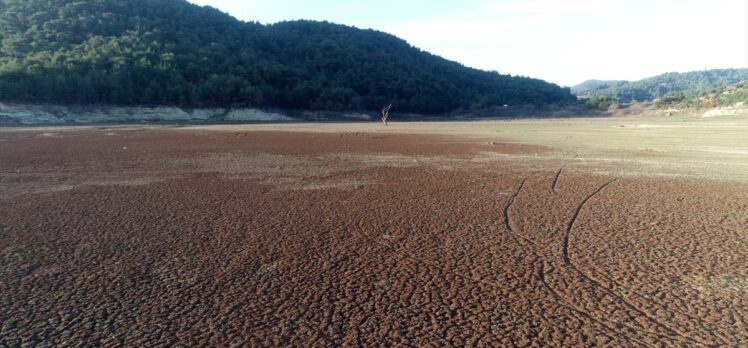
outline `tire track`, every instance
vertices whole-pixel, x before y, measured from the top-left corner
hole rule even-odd
[[[461,279],[467,282],[477,283],[492,289],[501,291],[503,288],[499,287],[494,283],[480,278],[476,278],[464,275],[454,270],[449,269],[441,265],[423,260],[415,256],[408,254],[400,254],[400,260],[409,259],[415,262]],[[600,325],[607,330],[614,336],[627,340],[632,340],[631,338],[616,330],[612,327],[587,315],[590,320]],[[384,242],[376,236],[372,236],[363,231],[361,232],[367,236],[369,241],[382,246],[385,248],[390,248],[393,252],[397,252],[390,243]],[[528,178],[524,178],[519,188],[509,199],[505,209],[508,212],[516,198],[521,192]],[[408,201],[416,200],[420,198],[431,196],[439,193],[467,186],[475,183],[473,182],[448,189],[439,190],[409,199]],[[565,308],[584,317],[585,313],[577,309],[569,307],[563,303],[550,301]],[[542,264],[543,258],[536,253],[532,249],[528,249],[534,256],[536,260]],[[521,247],[527,249],[524,245],[517,240],[516,234],[512,233],[515,243]],[[539,319],[554,327],[554,323],[550,322],[548,318],[543,317]],[[349,249],[352,245],[348,244],[345,248],[363,257],[363,254],[357,251]],[[505,221],[511,229],[511,224],[505,213]],[[615,322],[613,323],[628,327],[632,330],[637,330],[622,323]],[[633,340],[645,346],[644,342]],[[542,299],[544,302],[549,300]]]
[[[626,289],[627,288],[603,272],[599,270],[590,264],[591,272],[603,278],[608,282],[618,287]],[[656,304],[661,307],[665,307],[663,303],[652,299],[648,299],[640,293],[634,290],[627,289],[625,290],[645,301],[649,301]],[[695,321],[701,324],[706,323],[703,319],[681,311],[672,311],[684,316],[691,320]],[[555,193],[558,191],[556,189],[560,173],[567,166],[565,165],[561,167],[556,173],[553,180],[551,191]],[[716,324],[718,327],[729,328],[728,326]],[[718,336],[724,340],[728,340],[728,338],[723,336]],[[612,183],[613,180],[605,185],[613,184]],[[576,267],[581,271],[582,271],[582,267]],[[605,287],[612,291],[612,288],[605,286]]]
[[[504,223],[507,229],[511,233],[512,238],[516,238],[514,230],[511,225],[511,221],[509,212],[516,198],[521,192],[528,178],[524,178],[518,188],[515,192],[509,199],[505,205],[503,211],[504,219]]]
[[[568,252],[569,248],[569,242],[571,233],[581,212],[583,208],[590,199],[601,192],[604,188],[608,186],[617,180],[616,178],[607,182],[598,188],[584,199],[578,206],[573,215],[570,221],[567,226],[566,230],[564,234],[563,239],[562,255],[564,263],[570,264],[570,260]]]
[[[573,311],[579,315],[606,328],[608,330],[628,340],[636,342],[646,347],[651,345],[637,338],[633,338],[625,335],[615,328],[608,325],[608,323],[593,317],[587,312],[578,308],[572,304],[568,303],[553,287],[552,288],[545,278],[545,266],[546,260],[540,266],[537,275],[543,287],[563,306],[568,309]],[[622,326],[634,331],[639,331],[637,329],[625,324],[613,321],[612,322],[613,324]],[[659,334],[647,331],[643,332],[656,336],[661,341],[668,337]],[[547,263],[552,265],[552,261]]]
[[[693,338],[661,322],[627,300],[597,280],[592,278],[581,270],[571,259],[569,255],[570,239],[572,233],[581,212],[587,203],[607,187],[619,179],[614,178],[599,187],[585,198],[578,206],[568,224],[563,239],[562,255],[564,264],[584,279],[591,283],[594,287],[601,290],[655,325],[669,334],[701,345],[712,345]]]
[[[620,326],[651,335],[655,336],[661,341],[667,337],[660,334],[642,329],[636,329],[624,323],[613,320],[609,321],[612,327],[603,321],[594,318],[588,313],[565,300],[545,279],[544,263],[554,264],[553,262],[545,259],[547,258],[531,247],[523,244],[518,239],[527,240],[531,245],[536,245],[523,237],[520,237],[515,231],[511,223],[510,212],[512,206],[523,189],[528,178],[524,178],[516,191],[507,202],[504,207],[504,219],[505,231],[512,241],[522,249],[526,250],[533,255],[535,261],[540,261],[540,266],[537,274],[540,281],[543,286],[556,300],[557,304],[576,314],[600,325],[608,330],[615,335],[623,338],[627,340],[636,341],[644,346],[649,346],[645,342],[629,337],[614,328]]]
[[[602,278],[607,282],[616,286],[633,295],[631,297],[639,298],[639,302],[648,302],[653,303],[662,308],[666,306],[663,302],[658,301],[653,298],[649,298],[635,290],[629,289],[606,274],[592,265],[588,265],[591,272],[594,276],[598,276]],[[703,319],[683,311],[675,310],[671,310],[672,312],[683,316],[694,322],[698,323],[703,327],[708,324],[718,328],[729,330],[733,327],[719,323],[710,323]],[[720,344],[724,344],[730,341],[730,338],[725,336],[722,334],[718,334],[715,336],[723,340]],[[748,336],[743,334],[740,338],[744,340],[748,339]],[[577,267],[582,271],[585,269],[580,265]],[[606,287],[612,291],[614,288]],[[589,277],[595,279],[593,276]]]
[[[556,291],[549,286],[545,281],[543,268],[543,264],[547,262],[544,257],[531,247],[521,243],[519,239],[527,240],[519,236],[512,227],[510,215],[511,208],[519,194],[521,193],[528,178],[524,178],[515,192],[507,201],[503,209],[504,217],[505,232],[510,239],[519,247],[527,251],[534,256],[534,262],[540,262],[540,268],[538,273],[539,279],[547,291],[556,299],[555,304],[559,305],[573,313],[577,314],[577,319],[582,319],[579,317],[585,317],[591,321],[600,325],[614,335],[626,339],[630,339],[619,331],[598,320],[593,318],[586,313],[570,305],[559,296]],[[643,342],[639,341],[642,346],[647,346]],[[624,325],[625,324],[614,322],[614,324]]]
[[[671,342],[672,336],[690,340],[696,343],[703,344],[682,335],[662,324],[616,294],[610,289],[587,276],[572,263],[568,253],[569,247],[569,238],[583,207],[593,197],[617,179],[607,182],[585,198],[575,212],[572,220],[569,224],[564,239],[564,246],[563,259],[564,263],[595,287],[602,290],[642,315],[669,334],[669,336],[639,328],[614,320],[605,320],[595,319],[585,309],[581,309],[566,301],[546,280],[545,264],[554,265],[554,261],[548,260],[531,246],[538,248],[537,244],[519,234],[511,222],[511,209],[519,196],[525,188],[529,177],[525,177],[521,182],[518,188],[509,198],[503,208],[505,231],[515,244],[531,253],[539,265],[535,267],[541,284],[550,294],[556,300],[551,302],[560,305],[576,315],[579,319],[583,318],[599,325],[613,335],[644,346],[649,346],[645,342],[626,335],[619,329],[621,327],[656,338],[661,342]],[[496,285],[481,279],[464,275],[437,264],[423,260],[411,255],[401,255],[403,259],[410,259],[416,262],[462,279],[468,282],[479,283],[495,289]],[[364,240],[353,240],[344,244],[344,248],[360,256],[367,254],[358,251],[357,245],[365,244],[373,242],[388,248],[392,247],[391,243],[380,240],[379,235],[362,232]],[[440,193],[454,191],[478,183],[477,180],[466,183],[428,192],[408,198],[400,202],[410,202],[436,195]],[[387,210],[392,203],[389,199],[360,209],[357,213],[362,214],[382,209]],[[326,246],[322,245],[305,252],[317,253]],[[323,340],[329,343],[335,344],[336,340],[329,337],[322,336]],[[296,252],[276,260],[281,261],[292,256]],[[323,333],[321,329],[317,329],[318,333]],[[308,326],[315,327],[310,322]],[[542,319],[547,322],[547,318]]]
[[[560,175],[565,166],[566,165],[564,165],[559,168],[554,177],[551,187],[551,192],[555,194],[556,192],[557,194],[557,186]]]
[[[512,228],[510,213],[511,207],[514,203],[516,199],[522,191],[526,182],[532,176],[523,179],[518,189],[515,194],[511,196],[504,208],[504,222],[505,226],[509,233],[509,235],[514,241],[518,243],[519,239],[523,240],[523,241],[532,246],[533,247],[528,247],[524,245],[521,246],[528,249],[532,249],[531,251],[532,253],[541,257],[545,257],[544,253],[539,251],[544,249],[533,241],[528,238],[523,236],[520,234],[515,232],[513,226]]]

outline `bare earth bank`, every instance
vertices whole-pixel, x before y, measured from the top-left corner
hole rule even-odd
[[[402,345],[608,346],[737,345],[748,340],[748,232],[748,123],[742,118],[662,124],[639,119],[395,124],[387,128],[372,124],[255,126],[192,128],[55,128],[0,131],[0,345],[198,345]]]

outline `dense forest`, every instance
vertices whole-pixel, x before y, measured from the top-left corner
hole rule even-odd
[[[652,101],[659,98],[677,98],[681,99],[703,95],[710,92],[748,79],[748,69],[716,69],[710,70],[688,72],[684,73],[667,73],[636,81],[601,81],[593,80],[587,81],[571,88],[578,96],[598,100],[605,100],[626,103],[634,101]]]
[[[562,105],[577,100],[568,89],[533,78],[511,76],[469,68],[417,49],[399,38],[382,32],[314,21],[291,21],[267,25],[240,21],[213,8],[194,5],[182,0],[0,0],[0,100],[39,103],[143,105],[174,105],[184,107],[273,107],[310,110],[371,110],[384,103],[394,103],[396,111],[432,114],[485,109],[505,105]]]
[[[628,82],[621,80],[597,80],[593,79],[591,80],[587,80],[581,83],[571,87],[572,93],[579,95],[585,95],[589,91],[599,89],[604,89],[616,84]]]

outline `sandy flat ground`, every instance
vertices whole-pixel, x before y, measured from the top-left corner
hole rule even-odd
[[[58,127],[0,130],[0,344],[8,346],[58,345],[67,346],[286,346],[390,345],[487,346],[737,346],[748,339],[748,117],[662,119],[628,118],[429,123],[393,123],[387,128],[374,123],[159,127]]]
[[[652,175],[692,176],[719,179],[748,180],[748,115],[715,118],[685,117],[676,118],[630,117],[553,119],[496,121],[450,122],[391,122],[389,127],[374,127],[368,123],[350,124],[324,123],[320,124],[262,125],[228,126],[197,126],[188,128],[233,131],[246,130],[269,131],[307,131],[340,133],[345,132],[455,135],[470,141],[479,140],[541,145],[551,147],[562,152],[561,156],[555,153],[544,157],[563,158],[583,164],[590,161],[599,167],[607,163],[627,163],[626,167],[618,174],[637,174],[640,170]]]

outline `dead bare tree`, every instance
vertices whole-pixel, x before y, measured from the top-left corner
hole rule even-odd
[[[390,105],[383,106],[380,108],[382,116],[381,115],[381,119],[384,125],[387,126],[387,122],[389,117],[389,112],[392,106],[392,104],[388,104]]]

